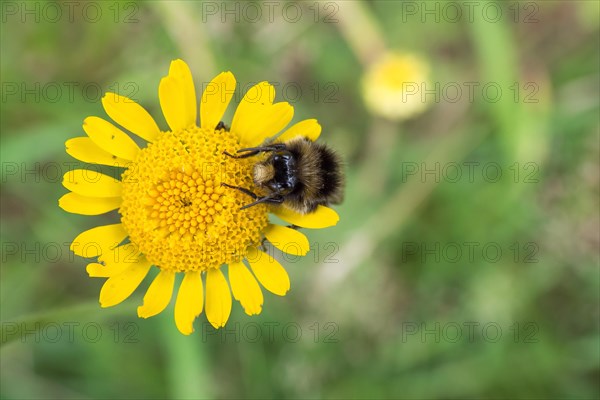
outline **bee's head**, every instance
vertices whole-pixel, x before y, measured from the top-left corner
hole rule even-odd
[[[256,185],[260,187],[266,188],[273,192],[283,195],[290,193],[294,188],[297,182],[296,171],[296,161],[293,155],[287,150],[272,152],[267,159],[254,165],[254,180]]]

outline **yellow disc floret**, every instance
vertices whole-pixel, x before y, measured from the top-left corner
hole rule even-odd
[[[178,132],[164,132],[152,143],[140,152],[133,165],[123,173],[123,202],[119,211],[130,240],[149,261],[162,269],[174,271],[202,271],[240,260],[244,255],[248,246],[260,244],[261,233],[268,224],[266,205],[258,205],[240,211],[241,206],[253,201],[248,195],[220,185],[224,183],[254,190],[251,159],[237,159],[226,156],[223,152],[235,153],[240,146],[236,135],[226,130],[208,130],[194,126]]]

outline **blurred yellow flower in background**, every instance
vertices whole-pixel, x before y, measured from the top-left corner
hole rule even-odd
[[[430,68],[427,62],[414,54],[394,52],[386,52],[368,67],[362,79],[362,91],[365,104],[372,114],[392,120],[405,120],[422,113],[428,106],[424,92],[427,88]]]
[[[98,261],[87,265],[88,276],[107,278],[100,292],[101,307],[115,306],[128,298],[144,280],[153,265],[160,270],[150,285],[138,310],[139,317],[147,318],[163,311],[171,301],[177,272],[184,274],[175,303],[175,324],[182,334],[192,334],[194,320],[205,308],[208,321],[216,328],[224,326],[229,317],[232,305],[231,292],[249,316],[262,312],[263,296],[259,283],[270,292],[283,296],[291,288],[287,272],[274,258],[260,249],[264,238],[281,250],[296,255],[305,255],[309,250],[309,242],[304,234],[288,227],[270,223],[268,216],[271,212],[290,224],[308,228],[322,228],[335,225],[339,218],[334,210],[320,205],[312,214],[302,215],[284,207],[261,204],[241,210],[248,202],[247,194],[225,188],[221,183],[253,189],[252,158],[231,158],[223,152],[234,153],[242,147],[256,146],[284,129],[293,117],[293,107],[287,102],[274,103],[275,91],[271,84],[263,81],[251,88],[240,102],[229,130],[221,121],[236,88],[236,80],[231,72],[223,72],[212,80],[201,97],[200,124],[197,124],[197,102],[191,71],[185,62],[176,59],[159,85],[160,105],[171,131],[162,132],[148,112],[132,100],[113,93],[106,94],[102,101],[106,113],[121,126],[149,143],[143,149],[122,129],[99,117],[86,117],[83,127],[87,135],[66,141],[67,153],[83,162],[126,168],[119,180],[100,172],[83,169],[66,172],[62,184],[71,191],[59,200],[59,206],[70,213],[96,215],[119,209],[120,223],[95,227],[80,234],[70,246],[74,253],[83,257],[97,257]],[[280,136],[302,133],[316,141],[322,129],[315,119],[298,122]],[[229,284],[223,271],[227,264]]]

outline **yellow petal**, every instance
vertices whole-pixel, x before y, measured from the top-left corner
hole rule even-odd
[[[339,220],[339,216],[335,210],[325,206],[319,205],[315,211],[307,214],[300,214],[284,206],[279,206],[271,208],[271,212],[288,223],[302,227],[316,229],[330,227],[336,225]]]
[[[236,85],[236,81],[234,75],[228,71],[220,74],[211,81],[205,89],[201,99],[200,110],[200,122],[202,128],[210,129],[214,129],[221,120],[230,101],[234,93]]]
[[[100,148],[88,137],[76,137],[66,141],[66,152],[73,157],[78,160],[89,163],[106,165],[120,167],[127,167],[132,164],[131,161],[118,157]]]
[[[146,293],[143,300],[143,305],[138,307],[137,311],[140,318],[148,318],[162,312],[167,306],[171,300],[175,278],[175,273],[171,271],[162,270],[153,281]]]
[[[113,120],[126,129],[144,139],[153,142],[160,132],[160,130],[156,123],[149,113],[140,105],[133,100],[117,94],[108,92],[102,99],[103,106],[106,112]]]
[[[71,192],[66,194],[59,199],[59,207],[68,212],[83,215],[96,215],[103,214],[116,209],[120,207],[122,201],[122,197],[115,197],[103,198],[82,196],[76,193]]]
[[[256,116],[265,109],[272,105],[275,97],[275,90],[272,85],[265,81],[259,83],[248,90],[235,111],[231,126],[231,131],[238,133],[244,143],[244,138],[254,136],[256,131],[255,124]]]
[[[246,314],[251,315],[260,314],[262,310],[263,300],[263,294],[256,280],[252,274],[242,262],[229,264],[229,277],[231,288],[234,298],[240,302]]]
[[[308,119],[299,122],[295,124],[288,129],[281,135],[277,138],[276,142],[284,142],[299,136],[308,138],[312,141],[316,141],[320,135],[321,131],[321,127],[316,119]]]
[[[195,90],[191,72],[187,64],[183,61],[178,59],[171,62],[169,74],[160,81],[159,88],[159,98],[161,107],[166,120],[172,131],[175,131],[187,128],[195,124],[197,115],[196,109],[197,107]]]
[[[92,170],[82,169],[76,169],[65,173],[62,182],[64,187],[82,196],[108,198],[106,197],[117,197],[121,195],[121,182],[111,177]]]
[[[230,290],[224,275],[220,269],[213,269],[208,270],[206,282],[206,316],[210,323],[216,328],[224,327],[229,317],[231,310],[232,302]]]
[[[268,106],[273,104],[275,96],[275,90],[273,86],[264,80],[250,88],[245,94],[237,108],[232,121],[232,127],[242,124],[237,128],[241,128],[245,121],[253,118],[253,112],[257,109]]]
[[[124,271],[120,274],[112,276],[105,282],[100,292],[100,301],[101,307],[108,307],[116,305],[120,303],[132,294],[147,274],[151,265],[145,258],[137,262],[132,264]]]
[[[181,333],[187,335],[191,334],[194,330],[193,323],[196,317],[201,314],[203,307],[203,286],[199,270],[186,273],[180,286],[176,301],[174,314],[176,326]]]
[[[282,296],[284,296],[290,288],[290,281],[287,273],[280,263],[270,256],[254,247],[249,247],[248,250],[247,259],[255,275],[259,281],[266,289],[275,294]]]
[[[110,269],[105,266],[105,265],[98,263],[91,263],[86,266],[86,271],[90,277],[109,277],[110,275]]]
[[[116,263],[104,265],[100,263],[91,263],[86,266],[86,271],[90,277],[104,277],[109,278],[109,277],[118,275],[124,272],[131,264],[120,263]]]
[[[270,224],[263,233],[268,240],[268,241],[277,248],[286,253],[298,256],[303,256],[307,254],[310,249],[310,246],[308,240],[305,235],[297,230],[278,225]]]
[[[89,263],[85,269],[88,274],[91,278],[108,278],[114,274],[114,269],[110,268],[103,264],[97,263]]]
[[[128,160],[134,160],[140,149],[130,136],[109,122],[99,117],[92,116],[85,119],[83,124],[83,128],[87,135],[92,139],[94,143],[102,149],[118,157]]]
[[[121,223],[117,224],[100,226],[87,230],[78,235],[73,241],[70,246],[70,250],[76,255],[87,258],[100,256],[101,254],[113,249],[121,243],[126,238],[127,234]]]
[[[250,125],[245,134],[240,139],[243,144],[250,147],[259,145],[264,142],[267,138],[272,137],[286,127],[293,117],[294,111],[293,107],[288,102],[280,102],[267,107],[263,107],[257,110]]]

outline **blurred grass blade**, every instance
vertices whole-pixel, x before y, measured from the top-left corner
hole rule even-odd
[[[509,158],[515,153],[518,146],[518,132],[515,128],[519,123],[519,108],[510,92],[512,85],[517,84],[518,69],[517,58],[514,41],[504,19],[497,21],[488,21],[482,13],[476,13],[472,24],[468,24],[471,30],[471,39],[475,45],[480,71],[480,80],[482,93],[490,98],[486,103],[490,114],[499,129],[499,135]],[[484,2],[483,8],[490,4],[495,2]],[[499,88],[500,92],[496,96],[493,92]]]

